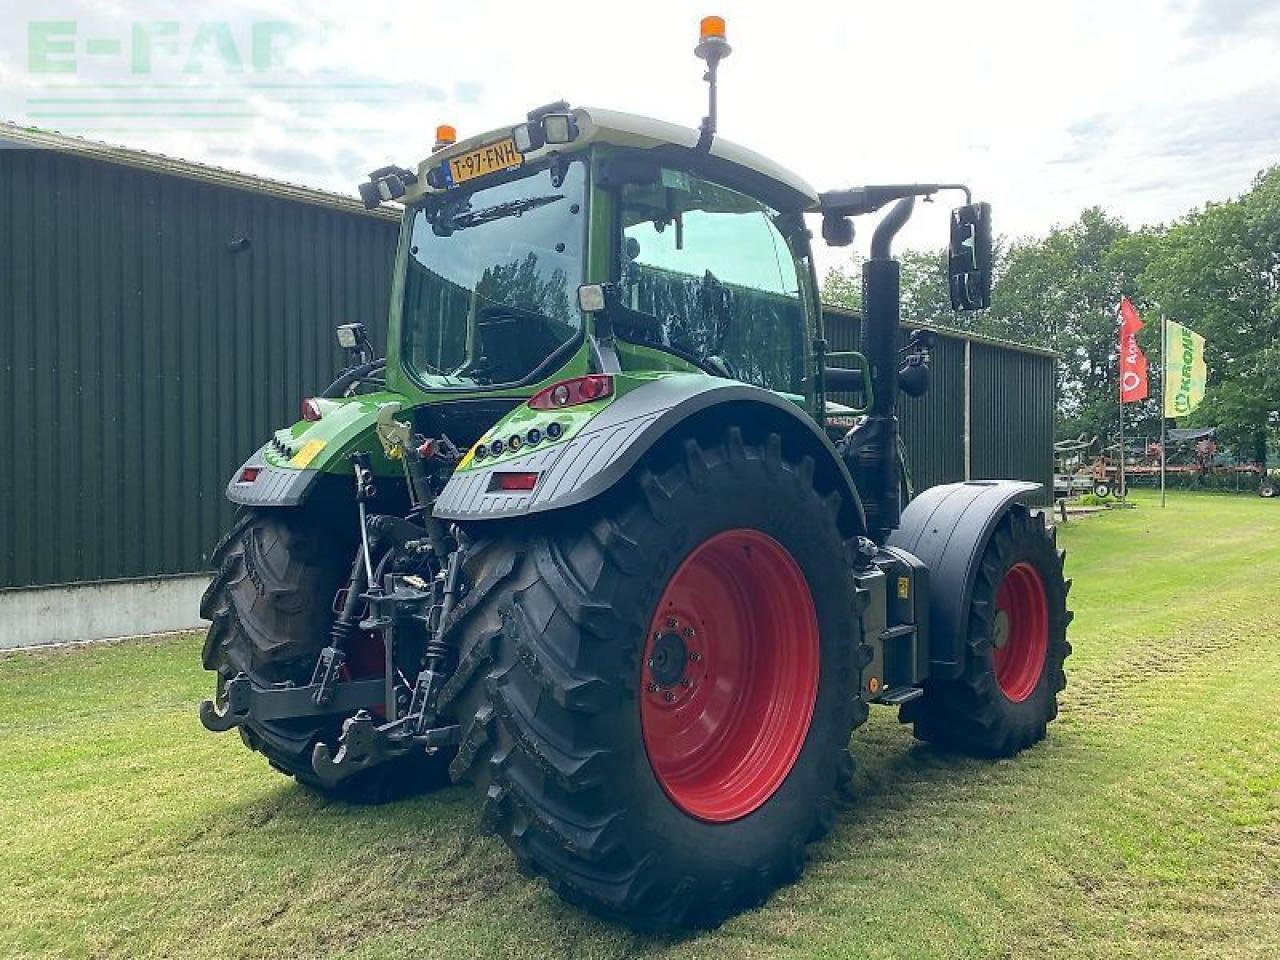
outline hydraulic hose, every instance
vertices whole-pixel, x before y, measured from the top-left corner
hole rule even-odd
[[[350,369],[345,372],[334,381],[321,393],[320,397],[335,399],[344,397],[346,392],[354,383],[379,371],[385,369],[386,359],[377,359]]]

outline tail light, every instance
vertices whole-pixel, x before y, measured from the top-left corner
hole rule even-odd
[[[301,419],[310,422],[315,422],[320,420],[323,414],[319,403],[316,398],[304,398],[301,403]]]
[[[538,410],[551,410],[583,404],[611,396],[613,392],[613,377],[608,375],[594,374],[561,381],[543,389],[531,397],[527,404],[530,408]]]
[[[238,483],[254,483],[261,472],[261,468],[253,466],[247,466],[242,469],[237,480]]]
[[[538,472],[496,472],[491,477],[488,492],[525,492],[533,490],[536,485],[539,476]]]

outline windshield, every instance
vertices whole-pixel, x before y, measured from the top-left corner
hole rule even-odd
[[[562,178],[545,169],[520,179],[468,192],[448,192],[413,214],[402,311],[404,353],[414,374],[433,388],[469,389],[522,384],[550,372],[581,332],[581,316],[576,305],[576,287],[581,283],[585,233],[583,161],[575,161],[562,168]]]
[[[620,279],[627,306],[647,318],[647,324],[619,327],[624,336],[684,355],[709,371],[784,393],[802,394],[805,390],[806,320],[804,284],[808,263],[794,255],[786,239],[802,224],[737,191],[683,172],[663,170],[660,183],[626,185],[621,196],[622,233]]]

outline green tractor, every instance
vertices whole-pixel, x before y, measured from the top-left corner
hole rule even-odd
[[[966,200],[951,216],[951,295],[958,310],[986,308],[990,298],[990,213],[968,191],[957,184],[881,185],[817,194],[801,178],[715,134],[715,74],[729,47],[713,18],[696,52],[707,62],[711,109],[698,130],[595,108],[539,107],[523,122],[456,143],[443,128],[434,152],[415,169],[379,169],[360,190],[369,206],[396,199],[403,207],[385,361],[357,323],[338,329],[353,364],[323,395],[304,402],[302,421],[279,431],[234,473],[226,492],[240,512],[215,551],[216,573],[201,606],[210,623],[203,664],[218,676],[199,713],[210,730],[237,729],[248,746],[301,783],[355,801],[383,800],[455,781],[475,784],[483,823],[566,900],[641,929],[714,925],[800,875],[808,844],[828,829],[851,775],[850,736],[874,704],[896,706],[917,737],[948,748],[1008,757],[1043,738],[1064,685],[1068,584],[1052,529],[1020,502],[1036,485],[1002,480],[950,484],[925,490],[908,503],[895,408],[899,392],[928,388],[929,335],[899,332],[899,264],[891,257],[893,238],[919,197],[964,189]],[[876,228],[864,268],[864,320],[861,353],[829,354],[825,340],[805,213],[820,214],[828,243],[850,243],[853,218],[893,205]],[[833,403],[830,392],[857,397],[858,407]]]

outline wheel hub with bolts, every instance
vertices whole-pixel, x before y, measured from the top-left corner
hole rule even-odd
[[[676,706],[694,695],[706,672],[706,660],[697,645],[699,638],[696,629],[680,616],[667,616],[662,629],[654,632],[646,659],[646,695],[651,703],[667,706]]]

